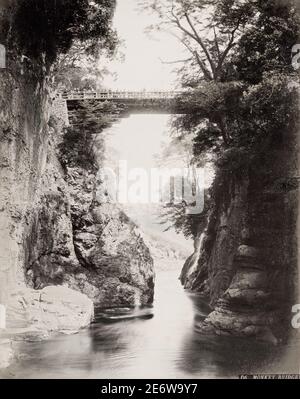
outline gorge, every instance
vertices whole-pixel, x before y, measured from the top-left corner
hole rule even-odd
[[[96,23],[91,25],[90,2],[58,1],[59,10],[53,8],[56,2],[22,1],[10,0],[1,9],[0,42],[6,45],[6,67],[0,71],[0,302],[6,308],[6,328],[0,330],[0,364],[4,376],[30,378],[38,367],[41,377],[121,378],[146,377],[174,378],[235,376],[242,372],[265,370],[279,372],[299,370],[298,349],[291,324],[293,305],[298,302],[298,251],[297,234],[298,202],[298,78],[290,68],[287,50],[298,38],[297,18],[289,8],[270,0],[266,9],[257,1],[254,10],[241,8],[239,22],[248,20],[252,14],[259,15],[250,27],[244,23],[236,40],[236,50],[229,44],[222,57],[215,44],[211,44],[212,59],[205,64],[196,57],[183,77],[186,93],[165,109],[126,111],[126,105],[108,102],[70,101],[59,105],[68,107],[69,123],[67,127],[64,113],[57,104],[58,82],[57,62],[76,47],[98,46],[111,52],[117,43],[111,26],[116,2],[98,1]],[[205,209],[201,215],[186,216],[184,203],[166,208],[169,227],[174,227],[179,234],[164,232],[165,227],[158,225],[154,207],[127,207],[114,202],[100,168],[124,158],[135,168],[140,161],[149,170],[163,137],[169,137],[159,162],[171,160],[180,146],[170,146],[175,142],[192,151],[188,166],[202,167],[207,163],[213,164],[214,173],[213,182],[205,187]],[[214,18],[225,29],[232,29],[236,20],[221,1]],[[252,36],[258,29],[270,31],[273,47],[279,49],[270,62],[269,49],[262,36],[255,36],[260,46],[254,47]],[[195,64],[204,76],[196,83]],[[230,51],[235,51],[233,58],[226,58]],[[230,15],[224,23],[224,11]],[[179,12],[180,18],[190,19]]]

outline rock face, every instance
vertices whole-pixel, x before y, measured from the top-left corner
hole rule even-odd
[[[7,73],[1,81],[1,93],[13,93],[12,86],[19,87],[26,99],[19,94],[17,102],[9,97],[1,96],[1,167],[0,171],[1,185],[1,207],[0,211],[1,229],[0,283],[1,303],[5,303],[18,292],[29,287],[36,290],[42,290],[51,285],[66,285],[85,294],[100,307],[145,305],[152,302],[154,283],[153,262],[149,252],[137,228],[116,205],[100,202],[95,187],[101,188],[101,182],[97,181],[97,173],[76,168],[63,170],[57,156],[57,148],[61,126],[52,122],[50,104],[41,100],[48,95],[39,85],[32,87],[26,83],[16,81]],[[35,302],[40,294],[32,291],[25,293]],[[28,307],[28,312],[36,312],[35,307]],[[40,90],[38,96],[34,96],[35,90]],[[27,100],[35,97],[35,102]]]
[[[0,343],[0,369],[9,367],[13,360],[18,356],[18,352],[14,346],[14,341],[19,340],[42,340],[49,337],[51,333],[56,333],[73,334],[86,327],[91,323],[94,315],[94,306],[92,301],[85,295],[65,287],[59,286],[50,286],[40,290],[35,290],[27,288],[23,288],[12,292],[6,304],[6,328],[1,332]]]
[[[68,169],[59,187],[63,187],[58,194],[44,196],[36,212],[36,217],[31,236],[31,247],[26,274],[27,284],[33,288],[40,289],[53,284],[64,284],[85,294],[92,299],[96,306],[103,307],[138,306],[152,303],[154,286],[153,261],[138,229],[116,204],[110,203],[108,199],[104,201],[101,192],[102,183],[94,172],[73,167]]]
[[[43,154],[41,162],[33,166],[28,176],[25,172],[28,168],[27,150],[23,160],[21,152],[17,165],[9,165],[10,175],[3,177],[2,195],[7,191],[6,206],[1,215],[7,221],[2,223],[11,231],[2,230],[1,234],[7,234],[2,243],[6,246],[3,250],[3,255],[7,256],[2,265],[3,271],[7,269],[7,275],[1,282],[11,279],[9,286],[14,291],[19,284],[28,286],[34,289],[42,289],[50,285],[66,285],[85,294],[101,307],[146,305],[152,302],[154,285],[153,261],[140,233],[137,228],[119,207],[104,200],[102,194],[102,183],[97,176],[97,170],[85,170],[79,167],[74,167],[63,170],[57,156],[57,148],[61,126],[54,123],[49,111],[44,127],[49,136],[39,151]],[[14,158],[14,147],[7,153],[3,155],[9,164]],[[33,186],[27,186],[27,194],[23,186],[28,184],[29,175],[35,178]],[[9,258],[13,247],[15,252],[14,257]],[[39,110],[45,113],[48,106]],[[35,107],[27,113],[36,111]],[[37,126],[32,126],[33,133]],[[21,182],[18,173],[23,177]],[[36,150],[28,148],[28,152]],[[18,200],[18,204],[13,203]]]
[[[298,193],[297,184],[291,184],[293,179],[286,179],[286,176],[297,176],[297,143],[291,132],[291,137],[286,137],[286,143],[279,148],[273,148],[266,158],[262,157],[240,178],[233,174],[229,176],[220,169],[212,190],[215,201],[214,206],[209,215],[205,231],[200,231],[195,241],[195,252],[187,261],[182,271],[181,280],[185,287],[199,293],[209,300],[214,310],[198,327],[200,331],[225,335],[250,336],[268,340],[275,343],[287,337],[291,324],[291,306],[298,301],[295,297],[295,284],[297,280],[297,238],[296,227],[298,204]]]
[[[28,83],[23,77],[18,82],[10,70],[2,70],[0,77],[0,105],[1,109],[0,128],[0,220],[1,227],[0,238],[0,282],[1,302],[5,303],[9,296],[10,292],[18,286],[25,283],[24,272],[31,240],[31,232],[36,212],[36,206],[45,192],[57,191],[57,185],[43,186],[43,180],[46,174],[47,158],[52,152],[47,121],[48,117],[46,102],[41,99],[45,93],[45,87],[36,81]],[[55,183],[55,175],[53,174],[51,180]],[[22,66],[14,66],[18,69]]]
[[[151,304],[153,300],[154,277],[153,272],[153,261],[139,230],[122,211],[114,204],[94,204],[90,213],[81,218],[82,225],[75,230],[74,240],[75,250],[82,264],[87,271],[76,277],[76,284],[80,287],[81,291],[92,297],[95,303],[103,307],[120,306],[137,306]]]
[[[52,332],[73,333],[89,325],[93,318],[94,312],[93,302],[86,296],[80,293],[65,287],[59,286],[50,286],[40,290],[26,289],[15,293],[11,297],[8,304],[7,329],[16,329],[27,334],[32,334],[36,332],[48,333]]]
[[[102,187],[97,180],[97,170],[85,170],[79,167],[63,168],[58,156],[58,146],[61,142],[62,125],[52,114],[52,104],[47,73],[41,56],[40,61],[26,60],[14,48],[13,57],[7,59],[7,68],[0,70],[0,264],[0,303],[6,305],[21,292],[21,297],[27,298],[35,304],[28,306],[26,312],[33,315],[41,311],[44,301],[39,305],[40,293],[44,299],[51,294],[49,286],[65,286],[85,294],[97,305],[105,307],[145,305],[152,302],[154,282],[153,262],[148,249],[136,228],[121,210],[114,205],[103,202],[97,196],[97,189]],[[63,298],[59,296],[55,304],[55,296],[47,319],[42,320],[40,326],[47,329],[52,324],[57,329],[72,330],[74,325],[70,317],[72,308],[63,306]],[[61,320],[56,327],[49,316],[59,311],[55,306],[62,306]],[[10,319],[18,316],[18,312],[11,306]],[[75,311],[75,324],[81,324]],[[89,310],[84,320],[91,319]],[[39,291],[26,291],[28,288]]]

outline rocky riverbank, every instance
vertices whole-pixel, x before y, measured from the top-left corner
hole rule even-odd
[[[152,302],[154,286],[153,260],[137,228],[120,208],[102,198],[96,193],[104,189],[97,176],[98,168],[87,169],[79,165],[66,166],[62,161],[59,147],[64,139],[64,126],[57,116],[52,103],[53,95],[51,87],[51,69],[42,56],[29,58],[22,56],[22,50],[7,39],[7,67],[0,70],[0,207],[0,302],[6,306],[8,325],[7,336],[13,336],[21,331],[29,333],[38,330],[42,335],[52,331],[71,332],[87,326],[92,319],[93,304],[102,307],[146,305]],[[4,351],[8,360],[12,354],[9,348]],[[88,151],[84,143],[79,142],[77,146]],[[8,21],[13,22],[13,13]],[[7,364],[4,358],[0,363]]]
[[[208,214],[206,228],[201,230],[195,240],[195,253],[186,261],[180,278],[184,287],[200,294],[209,301],[214,311],[198,327],[200,332],[258,338],[276,343],[288,338],[291,327],[291,309],[296,300],[297,262],[297,234],[298,186],[295,180],[285,178],[282,173],[289,176],[297,176],[297,143],[296,136],[292,131],[284,144],[271,150],[268,159],[261,157],[242,179],[232,174],[230,176],[220,169],[211,191],[215,203]]]

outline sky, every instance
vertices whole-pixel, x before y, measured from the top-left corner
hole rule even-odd
[[[170,142],[169,127],[168,127],[170,116],[165,114],[135,114],[123,119],[120,122],[112,126],[107,132],[107,146],[114,149],[117,155],[117,159],[122,160],[126,160],[129,168],[143,168],[146,170],[157,167],[155,155],[161,153],[161,144],[164,142]]]
[[[120,167],[119,161],[126,162],[127,190],[128,197],[124,204],[126,212],[137,224],[141,226],[144,232],[156,237],[161,243],[168,242],[171,247],[178,250],[192,252],[193,249],[192,240],[188,240],[181,234],[177,234],[173,229],[166,232],[164,232],[167,226],[159,224],[158,213],[158,207],[152,203],[151,194],[159,191],[157,186],[151,184],[151,169],[157,167],[156,155],[160,153],[162,149],[162,143],[169,143],[171,139],[169,133],[169,123],[170,115],[164,114],[133,114],[128,117],[120,120],[106,131],[106,142],[107,158],[104,166],[114,169]],[[141,190],[136,189],[143,183],[138,176],[133,175],[135,167],[142,171],[147,183],[140,195],[145,200],[141,203],[131,202],[133,193]],[[185,161],[178,161],[169,167],[182,168],[186,167]]]
[[[108,88],[126,90],[169,90],[175,88],[176,74],[172,72],[177,64],[165,64],[162,62],[169,62],[184,58],[183,50],[179,42],[168,33],[155,33],[150,36],[145,31],[146,27],[158,21],[156,17],[151,15],[147,12],[142,12],[137,9],[138,0],[118,0],[114,21],[114,25],[120,38],[125,42],[122,50],[126,59],[122,62],[114,61],[106,65],[110,71],[117,74],[116,81],[111,77],[106,77],[104,83]]]

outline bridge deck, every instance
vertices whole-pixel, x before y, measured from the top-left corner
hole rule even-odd
[[[72,91],[70,92],[64,92],[59,94],[59,98],[70,101],[73,100],[97,99],[100,100],[127,100],[131,99],[140,100],[156,100],[160,99],[164,100],[173,99],[179,95],[183,93],[179,91],[115,91]]]

